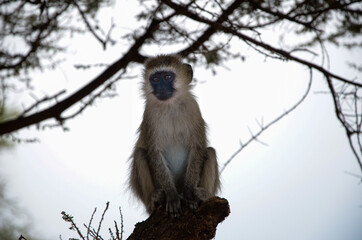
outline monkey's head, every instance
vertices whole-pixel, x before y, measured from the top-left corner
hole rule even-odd
[[[146,97],[154,95],[153,96],[160,101],[165,101],[174,97],[178,94],[189,90],[189,84],[192,80],[193,76],[193,72],[192,67],[188,64],[183,63],[180,57],[176,55],[161,55],[154,58],[148,59],[145,64],[144,77],[144,92],[146,95]]]

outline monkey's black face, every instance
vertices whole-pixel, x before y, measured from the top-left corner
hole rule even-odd
[[[175,90],[174,85],[175,77],[175,73],[171,71],[158,71],[150,75],[149,80],[153,89],[153,94],[160,100],[166,100],[172,97]]]

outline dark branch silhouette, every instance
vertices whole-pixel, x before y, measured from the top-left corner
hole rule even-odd
[[[216,197],[212,197],[201,204],[199,208],[194,212],[187,208],[183,209],[183,214],[177,218],[172,218],[166,214],[165,209],[160,208],[153,212],[149,218],[142,222],[136,224],[134,231],[127,240],[159,239],[160,240],[172,239],[187,240],[191,239],[196,240],[207,240],[212,239],[215,237],[217,225],[225,219],[230,214],[230,210],[228,200]]]
[[[143,51],[146,46],[175,45],[175,52],[186,58],[191,62],[210,67],[214,73],[215,67],[222,66],[224,61],[241,58],[241,52],[230,51],[231,40],[249,46],[267,58],[273,58],[283,61],[292,61],[322,74],[328,86],[329,93],[332,97],[337,118],[345,130],[350,145],[362,171],[362,126],[361,93],[362,83],[360,79],[350,79],[331,70],[323,64],[318,64],[300,55],[301,51],[316,56],[314,47],[320,47],[323,61],[328,55],[325,44],[332,44],[349,49],[360,49],[361,26],[362,14],[360,1],[355,0],[317,1],[301,1],[297,2],[241,0],[227,1],[204,1],[192,0],[187,2],[172,0],[162,0],[158,1],[140,1],[140,10],[137,19],[147,23],[123,36],[131,42],[128,50],[117,60],[106,68],[96,77],[92,79],[83,87],[72,94],[52,97],[46,96],[35,101],[16,117],[0,123],[0,135],[8,135],[20,129],[34,125],[39,125],[48,119],[55,119],[59,126],[79,115],[117,81],[123,77],[131,63],[142,64],[147,57]],[[56,41],[65,33],[82,33],[87,32],[98,41],[105,51],[108,43],[115,44],[111,37],[117,23],[112,23],[108,31],[103,31],[97,24],[96,13],[108,4],[108,0],[94,1],[36,1],[16,0],[0,2],[5,7],[0,9],[3,26],[0,36],[0,41],[6,43],[15,38],[22,39],[26,48],[22,51],[14,51],[6,44],[0,45],[0,91],[1,106],[0,113],[4,113],[6,95],[19,85],[10,81],[26,82],[29,90],[32,82],[29,73],[32,69],[42,69],[47,59],[53,59],[53,55],[64,50]],[[261,31],[268,27],[281,30],[276,32],[279,36],[290,35],[300,36],[301,41],[290,47],[263,41]],[[83,28],[76,24],[64,25],[75,16],[81,20]],[[74,113],[67,116],[63,115],[64,111],[75,105],[79,108]],[[255,141],[268,125],[264,125],[260,133],[253,134],[250,141]],[[283,24],[289,25],[288,31],[283,30]],[[356,70],[361,69],[356,63],[352,63]],[[278,122],[282,117],[276,117],[272,123]],[[190,23],[196,23],[197,27],[188,27]],[[119,77],[114,76],[121,71]]]

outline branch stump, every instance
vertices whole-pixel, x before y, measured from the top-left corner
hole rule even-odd
[[[129,236],[128,240],[136,240],[153,239],[162,240],[166,239],[191,240],[208,240],[215,237],[217,225],[225,219],[229,215],[230,211],[229,205],[227,200],[219,197],[212,197],[201,204],[197,210],[193,211],[183,206],[183,213],[177,218],[173,218],[167,215],[164,208],[159,208],[154,212],[153,212],[149,218],[142,222],[137,223],[133,233]]]

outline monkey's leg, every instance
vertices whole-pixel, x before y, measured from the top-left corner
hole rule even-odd
[[[141,148],[136,148],[133,155],[133,159],[131,169],[130,184],[131,188],[135,194],[144,204],[148,213],[152,212],[155,206],[154,203],[156,197],[152,194],[155,192],[155,187],[152,178],[148,161],[148,157],[145,149]]]
[[[205,200],[210,197],[215,195],[218,191],[220,187],[219,172],[216,154],[214,148],[208,146],[207,151],[207,157],[204,163],[203,169],[201,173],[199,187],[197,192],[198,196],[201,200]]]
[[[206,200],[210,197],[215,195],[218,190],[220,186],[218,165],[217,162],[216,153],[213,148],[210,147],[206,149],[206,157],[204,154],[204,159],[199,167],[202,171],[198,172],[199,175],[193,180],[197,179],[196,186],[193,186],[189,184],[185,184],[183,191],[183,196],[186,203],[191,209],[196,209],[199,203]]]
[[[188,164],[186,170],[183,189],[182,194],[183,200],[188,207],[192,209],[196,209],[201,201],[200,196],[205,195],[201,193],[203,189],[198,189],[200,184],[201,176],[203,169],[204,162],[207,157],[207,150],[201,148],[195,147],[190,150],[188,158]]]
[[[163,155],[157,150],[154,149],[148,152],[149,156],[149,163],[153,180],[156,187],[156,189],[161,189],[163,194],[166,208],[166,212],[173,217],[177,217],[181,212],[181,197],[177,191],[175,184],[169,169],[166,165],[166,161]]]

